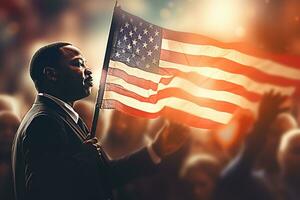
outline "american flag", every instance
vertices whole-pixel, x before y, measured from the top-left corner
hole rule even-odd
[[[271,89],[278,91],[285,95],[293,95],[297,90],[300,80],[300,58],[295,56],[279,55],[272,55],[248,48],[241,43],[224,43],[198,34],[179,32],[165,29],[147,22],[116,7],[114,14],[115,19],[113,41],[102,108],[114,108],[132,115],[150,118],[165,116],[174,120],[196,127],[204,129],[214,129],[228,123],[236,112],[241,109],[251,112],[255,110],[262,94]]]

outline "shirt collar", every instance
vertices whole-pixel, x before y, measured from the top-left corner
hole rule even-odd
[[[76,124],[77,123],[79,119],[79,115],[78,114],[72,107],[73,106],[71,106],[60,99],[49,94],[45,93],[38,93],[39,96],[43,96],[48,98],[55,102],[57,104],[64,109],[73,120]]]

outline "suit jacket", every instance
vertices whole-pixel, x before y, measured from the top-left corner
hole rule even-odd
[[[95,200],[110,199],[112,189],[123,184],[136,177],[150,173],[156,170],[157,166],[152,161],[146,149],[145,148],[129,156],[118,160],[110,161],[102,150],[99,152],[91,145],[82,144],[87,137],[88,131],[86,126],[80,126],[74,122],[64,109],[48,98],[43,96],[38,96],[35,102],[30,110],[23,119],[16,135],[13,145],[12,162],[15,192],[17,200],[61,200],[77,200],[81,199],[87,200],[91,199]]]

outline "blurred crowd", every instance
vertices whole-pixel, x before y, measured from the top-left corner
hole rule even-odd
[[[187,144],[176,153],[168,157],[161,165],[158,172],[155,176],[140,178],[126,185],[115,190],[115,198],[125,200],[151,199],[174,200],[182,200],[186,199],[197,200],[268,199],[281,200],[300,199],[300,177],[300,131],[297,121],[290,111],[279,113],[279,104],[277,100],[273,97],[263,101],[261,107],[265,106],[255,121],[248,126],[242,126],[245,120],[242,116],[234,120],[238,126],[230,130],[237,135],[239,142],[232,142],[229,146],[221,142],[219,136],[224,130],[212,132],[204,132],[200,130],[191,128],[191,136]],[[162,119],[149,120],[130,116],[115,110],[104,116],[108,118],[110,123],[103,129],[98,129],[98,136],[103,147],[112,159],[116,159],[131,153],[148,144],[149,140],[153,140],[164,122]],[[20,115],[14,104],[13,98],[7,95],[0,95],[0,191],[1,199],[13,199],[10,164],[10,151],[13,138],[20,121]],[[89,102],[82,101],[76,103],[75,109],[83,118],[90,125],[94,105]],[[103,125],[104,121],[100,119],[99,126]],[[239,126],[244,127],[239,130]]]
[[[141,178],[115,191],[115,198],[125,200],[155,199],[160,200],[209,200],[258,199],[293,200],[300,199],[300,130],[297,125],[300,121],[298,98],[288,112],[274,114],[274,119],[268,128],[260,125],[268,123],[259,118],[255,118],[247,113],[240,113],[225,128],[211,132],[191,128],[191,137],[188,143],[177,153],[171,156],[162,165],[159,172],[154,176],[146,178]],[[13,199],[10,163],[10,151],[13,138],[23,116],[32,104],[36,95],[28,77],[27,66],[35,46],[41,43],[62,39],[70,41],[83,49],[89,49],[90,40],[85,37],[94,27],[91,23],[104,23],[99,16],[111,11],[106,8],[111,8],[112,3],[92,1],[66,0],[2,0],[0,7],[0,161],[0,199],[7,200]],[[153,138],[163,123],[161,119],[149,120],[135,117],[116,111],[108,111],[102,113],[98,124],[97,135],[106,152],[114,159],[127,155],[148,144]],[[300,36],[299,21],[300,5],[295,0],[283,1],[286,5],[280,12],[284,17],[279,19],[269,11],[264,13],[271,15],[258,23],[259,28],[257,35],[271,50],[300,55]],[[95,95],[84,101],[80,101],[75,104],[75,109],[85,121],[87,125],[91,127],[94,107],[93,102]],[[269,7],[276,10],[281,1],[274,1]],[[272,105],[275,110],[277,105]]]

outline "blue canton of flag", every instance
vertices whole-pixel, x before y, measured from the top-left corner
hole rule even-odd
[[[143,70],[154,73],[158,73],[158,66],[160,55],[161,39],[162,31],[160,27],[156,26],[145,21],[137,17],[123,11],[118,13],[119,14],[116,27],[117,26],[114,37],[114,43],[111,56],[111,60],[122,62],[126,64],[127,66],[136,67]]]

